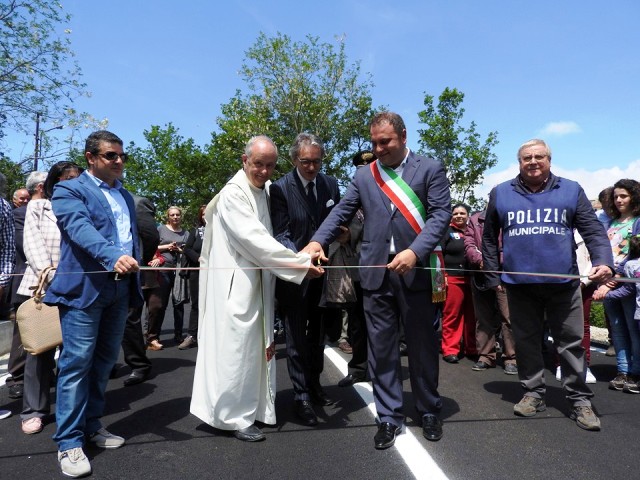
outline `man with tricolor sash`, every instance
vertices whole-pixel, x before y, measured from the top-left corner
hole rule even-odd
[[[375,449],[384,449],[393,446],[397,434],[401,433],[404,420],[400,354],[398,346],[400,321],[404,323],[409,361],[410,379],[416,408],[420,417],[425,438],[435,442],[443,436],[442,423],[439,417],[442,401],[438,391],[439,362],[437,337],[434,322],[436,310],[434,302],[442,300],[444,293],[442,260],[436,249],[451,217],[449,184],[442,164],[436,160],[415,154],[408,149],[405,124],[400,116],[391,112],[381,112],[372,119],[370,126],[372,149],[378,160],[358,170],[344,197],[322,224],[305,250],[323,255],[321,245],[331,243],[340,232],[340,226],[348,224],[360,207],[365,219],[360,261],[360,275],[369,343],[369,369],[372,380],[375,403],[380,423],[374,438]]]

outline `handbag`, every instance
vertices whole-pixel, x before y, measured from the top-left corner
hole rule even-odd
[[[43,303],[44,289],[50,272],[56,268],[51,266],[44,269],[41,273],[37,287],[35,287],[34,296],[20,305],[16,313],[16,319],[24,350],[33,355],[37,355],[44,352],[52,349],[62,344],[62,336],[58,308],[55,306],[50,306]]]

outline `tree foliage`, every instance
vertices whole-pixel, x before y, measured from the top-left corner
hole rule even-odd
[[[25,175],[22,170],[21,166],[0,155],[0,172],[5,175],[7,182],[6,194],[5,199],[11,201],[11,197],[14,191],[20,188],[24,188],[26,179]]]
[[[438,105],[434,107],[434,97],[425,94],[424,104],[426,109],[418,113],[421,124],[426,124],[426,129],[418,130],[419,136],[420,151],[436,158],[442,161],[447,170],[447,175],[451,185],[451,194],[454,201],[464,202],[476,208],[483,205],[483,199],[476,198],[474,194],[474,188],[482,183],[484,172],[497,164],[497,157],[491,150],[498,143],[497,132],[490,132],[484,141],[476,130],[476,124],[472,121],[467,128],[460,124],[465,111],[461,106],[464,99],[464,94],[456,89],[445,88],[438,100]]]
[[[60,124],[69,113],[73,99],[84,93],[85,85],[79,81],[80,69],[72,59],[74,55],[70,47],[69,30],[64,28],[64,23],[69,22],[69,15],[64,13],[59,2],[54,0],[3,0],[0,4],[0,136],[6,127],[27,132],[32,131],[36,113],[40,113],[43,118]]]
[[[221,114],[217,121],[218,131],[212,133],[210,144],[200,148],[190,138],[185,140],[171,123],[165,127],[154,126],[143,134],[149,145],[143,148],[132,144],[128,147],[131,158],[126,170],[126,185],[134,192],[150,198],[161,213],[171,204],[187,208],[187,218],[192,219],[199,206],[209,201],[241,166],[241,157],[246,143],[252,136],[262,134],[270,136],[278,146],[281,159],[289,160],[288,150],[297,134],[304,131],[315,133],[323,139],[327,151],[324,167],[325,172],[336,176],[345,184],[349,181],[352,155],[364,146],[368,137],[367,124],[372,112],[369,91],[371,83],[368,77],[362,81],[358,64],[348,66],[343,42],[336,48],[310,36],[303,42],[293,42],[288,36],[278,35],[271,39],[261,33],[256,42],[247,52],[239,74],[247,86],[246,91],[238,90],[228,103],[221,106]],[[292,165],[286,161],[279,164],[280,174],[291,169]]]
[[[169,206],[176,205],[186,209],[185,217],[189,223],[195,216],[199,206],[211,200],[213,191],[219,186],[215,179],[217,174],[215,166],[205,150],[195,144],[194,139],[184,139],[171,123],[164,128],[153,126],[143,134],[149,145],[141,149],[131,142],[127,150],[130,155],[130,160],[125,169],[125,182],[128,189],[139,195],[147,197],[155,204],[160,216],[166,211]]]
[[[222,106],[222,115],[217,121],[221,131],[215,138],[212,147],[221,157],[237,159],[246,141],[253,135],[265,134],[271,137],[279,148],[280,157],[289,161],[279,164],[280,171],[276,176],[291,169],[288,149],[298,133],[306,131],[317,135],[325,142],[326,154],[323,171],[339,178],[344,183],[349,181],[352,155],[365,145],[368,137],[367,124],[372,112],[370,90],[373,85],[369,75],[361,75],[359,62],[348,65],[344,40],[338,39],[338,47],[328,43],[321,43],[317,37],[307,36],[305,41],[294,41],[283,33],[269,38],[262,32],[253,46],[248,49],[239,74],[246,83],[248,92],[238,90],[230,102]]]

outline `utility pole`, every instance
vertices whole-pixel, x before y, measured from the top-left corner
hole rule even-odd
[[[40,120],[41,114],[38,112],[36,116],[35,146],[33,168],[33,171],[37,171],[38,167],[38,160],[41,156],[42,142],[42,134],[46,133],[53,130],[60,129],[64,128],[64,125],[60,125],[44,130],[40,130]]]
[[[39,146],[40,132],[40,112],[37,112],[36,116],[36,120],[35,143],[35,147],[34,156],[33,171],[37,171],[38,165]]]

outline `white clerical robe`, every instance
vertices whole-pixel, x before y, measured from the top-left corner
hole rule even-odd
[[[202,251],[201,266],[200,280],[198,350],[190,412],[210,425],[223,430],[237,430],[245,428],[257,421],[275,425],[275,352],[273,336],[275,277],[301,284],[310,264],[309,254],[292,252],[273,238],[269,210],[268,185],[259,190],[250,183],[241,169],[208,205],[205,211],[206,225]]]

